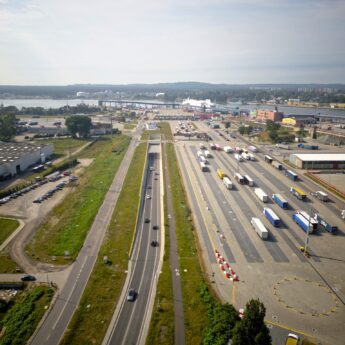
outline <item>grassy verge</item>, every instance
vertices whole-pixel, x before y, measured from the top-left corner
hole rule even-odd
[[[12,259],[8,253],[6,252],[0,252],[0,273],[16,273],[16,269],[18,266]]]
[[[31,289],[20,294],[20,295],[12,307],[6,303],[2,305],[3,309],[6,313],[0,312],[3,318],[0,323],[1,331],[0,344],[15,344],[17,345],[26,344],[45,312],[47,307],[50,303],[54,293],[53,289],[43,286],[32,287]]]
[[[12,234],[14,230],[18,228],[19,224],[18,220],[5,218],[0,218],[0,246],[8,237],[8,236]]]
[[[78,184],[65,200],[53,209],[46,220],[38,230],[31,242],[26,248],[27,254],[38,260],[48,262],[52,262],[52,256],[55,256],[55,264],[65,263],[64,255],[65,251],[69,252],[71,258],[74,259],[82,246],[87,233],[94,219],[108,189],[127,149],[130,139],[128,136],[117,136],[112,139],[107,138],[95,142],[82,152],[78,157],[82,157],[95,158],[94,162],[83,173],[78,180]]]
[[[91,140],[79,139],[68,138],[65,138],[61,139],[48,139],[38,141],[41,143],[41,142],[47,144],[53,144],[54,148],[54,154],[58,156],[61,156],[68,155],[70,150],[71,154],[83,145],[84,145]]]
[[[131,123],[127,123],[125,124],[124,125],[124,129],[130,130],[136,128],[136,124]]]
[[[169,173],[171,178],[170,181],[172,195],[178,245],[180,273],[184,307],[185,327],[185,334],[186,344],[201,344],[203,337],[203,331],[210,321],[207,312],[207,305],[204,303],[200,294],[200,287],[203,283],[203,276],[197,252],[197,244],[193,232],[193,227],[191,219],[190,211],[187,205],[186,198],[182,184],[173,144],[166,144],[167,156],[169,157],[168,164]]]
[[[141,138],[141,140],[147,140],[151,134],[161,134],[162,138],[162,140],[173,140],[173,138],[170,127],[169,123],[165,122],[160,122],[162,123],[158,123],[158,125],[159,129],[155,130],[143,130]]]
[[[62,345],[85,344],[101,344],[113,314],[126,277],[125,271],[128,266],[128,252],[131,245],[136,223],[136,219],[140,193],[141,181],[139,177],[143,170],[146,153],[146,144],[142,144],[137,147],[126,177],[123,187],[115,208],[110,225],[106,233],[106,237],[99,253],[98,258],[86,288],[83,294],[79,307],[76,311],[70,324],[69,328],[60,344]],[[103,256],[108,256],[110,264],[103,264]]]
[[[162,271],[159,278],[153,311],[148,334],[146,341],[147,345],[153,344],[166,345],[174,344],[174,319],[173,298],[172,281],[170,263],[170,253],[169,228],[167,206],[166,198],[167,198],[165,185],[164,184],[165,196],[164,200],[165,238],[165,252],[163,260]]]

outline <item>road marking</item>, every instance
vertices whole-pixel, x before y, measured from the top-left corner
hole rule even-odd
[[[303,335],[307,337],[315,338],[315,336],[299,330],[294,329],[284,325],[280,324],[277,323],[269,320],[264,320],[265,322],[274,326],[275,326],[291,331],[295,333],[298,333]]]

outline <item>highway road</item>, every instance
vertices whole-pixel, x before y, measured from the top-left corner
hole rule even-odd
[[[61,340],[74,312],[78,305],[81,297],[97,258],[98,253],[115,206],[122,187],[123,182],[134,153],[142,128],[142,123],[139,123],[122,162],[106,195],[103,203],[96,217],[85,241],[84,245],[72,267],[65,284],[55,298],[55,302],[52,307],[31,339],[30,344],[37,345],[57,345]]]
[[[142,344],[145,340],[145,322],[151,318],[150,303],[155,297],[153,293],[155,287],[158,281],[159,274],[158,270],[160,257],[164,249],[162,246],[161,235],[161,187],[160,178],[161,180],[160,148],[157,152],[148,154],[146,178],[143,182],[144,184],[142,196],[143,199],[142,210],[139,214],[134,249],[131,258],[132,269],[129,272],[130,276],[126,285],[126,293],[122,295],[121,303],[117,315],[115,315],[111,323],[111,330],[109,336],[104,342],[104,344],[124,345],[133,344]],[[134,289],[137,293],[136,299],[132,302],[126,300],[129,289]],[[158,241],[158,246],[152,246],[151,241]],[[159,228],[155,230],[152,226],[158,226]],[[150,194],[150,199],[145,196]],[[150,222],[145,222],[146,218]]]

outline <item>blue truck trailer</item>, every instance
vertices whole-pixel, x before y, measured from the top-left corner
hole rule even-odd
[[[288,208],[288,202],[279,194],[274,194],[273,193],[272,198],[281,208],[286,209]]]
[[[298,179],[298,175],[293,172],[290,170],[286,170],[285,172],[285,176],[286,176],[293,180],[294,181],[296,181]]]
[[[312,150],[317,150],[320,148],[316,145],[310,145],[302,143],[301,143],[297,145],[299,149],[300,148]]]
[[[264,208],[263,211],[263,213],[265,216],[270,222],[273,226],[278,227],[280,223],[280,219],[274,212],[271,208]]]
[[[325,230],[332,234],[335,234],[337,232],[338,228],[337,226],[332,225],[325,220],[323,216],[322,217],[319,213],[315,213],[314,219],[318,221],[317,222],[325,228]]]
[[[309,221],[300,214],[298,213],[294,213],[292,217],[293,221],[294,221],[301,227],[303,231],[307,233],[309,228],[309,233],[313,233],[314,230],[313,227],[309,227],[309,222]]]

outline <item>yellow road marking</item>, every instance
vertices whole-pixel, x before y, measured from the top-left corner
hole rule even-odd
[[[294,329],[280,324],[267,320],[265,320],[266,323],[271,324],[278,327],[291,331],[297,333],[301,334],[307,337],[315,338],[315,336],[304,332],[299,330]]]

